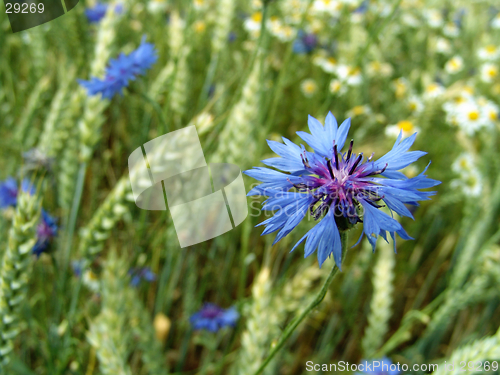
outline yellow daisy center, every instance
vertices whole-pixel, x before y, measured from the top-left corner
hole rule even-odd
[[[438,85],[436,84],[431,84],[427,87],[427,91],[429,92],[433,92],[438,90]]]
[[[474,92],[474,88],[470,86],[465,86],[463,89],[465,92],[472,95]]]
[[[473,121],[477,120],[479,117],[479,112],[477,111],[472,111],[468,113],[468,118]]]
[[[197,33],[201,33],[206,30],[206,25],[203,21],[199,20],[194,23],[194,28]]]
[[[316,91],[316,86],[315,84],[311,82],[308,82],[304,84],[304,91],[307,93],[312,93]]]
[[[261,22],[262,20],[262,14],[261,12],[258,12],[254,13],[251,17],[254,22]]]
[[[461,63],[460,65],[460,60],[458,59],[452,59],[451,62],[450,61],[452,67],[456,69],[460,67]]]
[[[355,106],[352,110],[354,115],[356,116],[361,115],[365,113],[365,109],[364,106]]]
[[[353,67],[349,68],[348,75],[351,76],[358,75],[360,72],[360,68],[354,67],[356,68],[351,68]]]
[[[406,120],[402,120],[397,123],[397,125],[399,128],[400,129],[404,131],[402,132],[409,132],[413,130],[414,128],[413,123],[410,121]]]
[[[491,45],[487,45],[485,48],[485,50],[489,53],[495,53],[496,51],[496,46],[489,44]]]

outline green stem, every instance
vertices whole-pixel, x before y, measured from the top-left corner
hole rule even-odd
[[[209,341],[209,346],[205,347],[206,351],[206,353],[203,359],[203,362],[201,370],[199,374],[201,375],[205,375],[209,370],[210,365],[214,362],[214,360],[217,350],[221,343],[223,336],[221,331],[219,331],[215,340],[213,341]],[[213,340],[213,337],[210,337],[210,340]]]
[[[169,127],[163,113],[161,108],[157,102],[151,98],[146,95],[142,93],[135,92],[135,93],[147,102],[152,105],[153,108],[157,114],[162,127],[160,134],[165,134],[169,132]]]
[[[410,310],[403,318],[399,328],[373,356],[373,358],[380,358],[386,355],[403,343],[411,339],[411,331],[415,323],[418,322],[428,324],[432,312],[440,306],[444,299],[445,294],[444,292],[439,295],[421,311],[417,310]]]
[[[66,247],[64,252],[63,265],[64,266],[63,270],[67,270],[69,266],[70,259],[74,233],[76,225],[76,222],[80,205],[83,191],[83,187],[86,173],[87,166],[87,162],[81,162],[79,167],[76,184],[70,216],[68,222]],[[67,273],[65,271],[63,274]]]
[[[237,290],[238,301],[244,297],[246,280],[247,279],[248,267],[245,263],[247,256],[249,247],[249,243],[251,230],[251,219],[247,219],[243,224],[241,239],[240,267],[240,272],[238,284],[238,292]]]
[[[197,112],[201,111],[205,104],[208,94],[209,89],[215,75],[219,59],[219,52],[215,52],[217,53],[213,53],[211,58],[204,83],[198,99]]]
[[[261,365],[253,375],[259,375],[265,368],[273,358],[280,350],[298,326],[309,314],[312,310],[322,302],[328,290],[330,285],[338,271],[338,267],[334,265],[328,277],[316,297],[301,314],[296,317],[288,324],[278,342]],[[340,233],[342,248],[342,261],[347,250],[347,232],[345,231]]]

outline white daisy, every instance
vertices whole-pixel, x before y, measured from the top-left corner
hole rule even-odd
[[[401,121],[400,121],[396,124],[387,126],[385,129],[385,134],[390,137],[397,138],[402,130],[403,133],[403,137],[407,137],[415,133],[415,132],[419,132],[421,130],[419,128],[415,126],[413,122],[409,120],[403,120]]]
[[[486,83],[490,83],[494,81],[499,75],[499,70],[497,65],[495,64],[490,63],[486,63],[481,66],[480,71],[480,80]]]
[[[440,37],[436,39],[435,44],[435,48],[436,52],[443,54],[449,54],[451,51],[451,44],[447,39]]]
[[[341,81],[337,79],[332,79],[329,86],[329,89],[331,93],[340,95],[344,94],[347,90],[347,86]]]
[[[500,11],[494,18],[491,23],[491,27],[494,29],[500,29]]]
[[[463,59],[462,57],[457,55],[450,59],[445,65],[445,71],[450,74],[455,74],[459,72],[463,69]]]
[[[500,49],[494,45],[490,44],[486,46],[480,49],[479,49],[477,54],[479,58],[480,59],[484,61],[492,61],[498,59],[500,56]]]
[[[355,67],[344,65],[339,65],[337,68],[336,73],[339,79],[344,82],[349,86],[359,86],[362,82],[362,77],[360,69]]]
[[[439,10],[435,9],[426,9],[428,10],[424,10],[423,14],[428,24],[431,28],[441,28],[443,25],[444,21],[442,13]]]
[[[312,97],[317,92],[318,88],[317,84],[316,84],[315,80],[311,79],[306,79],[301,82],[300,88],[304,96],[308,97]]]
[[[422,112],[424,106],[422,100],[416,96],[410,96],[412,97],[408,98],[407,104],[407,108],[413,113],[418,114]]]
[[[262,13],[260,12],[256,12],[253,14],[244,21],[244,27],[249,33],[253,38],[257,38],[260,34],[261,25],[262,19]]]
[[[441,84],[434,82],[430,84],[428,84],[425,88],[425,89],[423,97],[427,100],[436,98],[440,96],[444,93],[444,88]]]
[[[443,28],[443,32],[447,37],[454,38],[460,35],[460,30],[457,25],[453,22],[448,22]]]
[[[337,17],[339,16],[342,9],[342,4],[340,1],[336,0],[314,0],[313,4],[312,5],[312,11],[316,13],[325,13],[333,17]]]

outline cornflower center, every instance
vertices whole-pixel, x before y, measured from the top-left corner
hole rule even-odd
[[[302,191],[306,191],[315,198],[309,207],[310,213],[316,221],[331,208],[333,210],[336,217],[344,216],[352,224],[362,221],[358,212],[360,204],[360,199],[378,208],[383,207],[374,202],[384,199],[377,194],[377,185],[363,179],[367,177],[380,174],[387,168],[387,164],[381,170],[373,170],[368,163],[363,162],[363,154],[352,154],[353,140],[351,140],[349,150],[345,153],[339,153],[334,143],[332,158],[325,158],[326,165],[311,165],[305,151],[301,156],[304,168],[314,176],[312,185],[307,178],[303,183],[291,185]],[[369,163],[373,159],[374,153],[368,159]]]
[[[221,310],[215,306],[208,305],[201,311],[201,315],[205,318],[212,319],[216,318],[222,314]]]

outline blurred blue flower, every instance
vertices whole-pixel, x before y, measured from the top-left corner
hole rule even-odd
[[[194,330],[205,329],[211,332],[216,332],[226,326],[230,326],[234,327],[239,317],[238,313],[234,307],[223,309],[215,304],[209,303],[205,303],[201,310],[190,317],[191,324]]]
[[[0,209],[4,209],[8,207],[13,207],[17,205],[18,187],[17,181],[13,177],[9,177],[4,181],[0,183]],[[29,179],[25,178],[21,184],[22,191],[27,192],[34,194],[36,190],[32,183]]]
[[[228,35],[228,42],[230,43],[234,42],[237,38],[237,34],[235,32],[231,31]]]
[[[85,9],[85,14],[90,24],[91,23],[96,23],[100,21],[105,15],[108,8],[108,5],[103,3],[97,3],[94,7]],[[119,14],[123,12],[123,7],[120,3],[115,6],[115,13]]]
[[[106,71],[104,79],[99,79],[93,76],[90,81],[78,80],[81,86],[87,89],[88,94],[92,96],[101,93],[103,98],[111,99],[116,94],[123,94],[123,88],[127,87],[130,81],[135,80],[137,76],[145,73],[157,60],[157,55],[153,44],[145,42],[145,37],[143,37],[140,46],[128,55],[122,53],[115,59],[111,59]]]
[[[37,228],[37,241],[31,252],[39,257],[44,251],[46,251],[50,243],[51,239],[57,235],[58,227],[55,219],[51,216],[42,208],[42,214],[41,221]]]
[[[315,34],[311,33],[306,34],[303,30],[298,30],[297,37],[294,42],[293,47],[293,52],[297,54],[306,54],[314,50],[317,44],[317,37]]]
[[[467,9],[465,8],[461,8],[457,9],[453,16],[453,21],[458,28],[462,28],[464,16],[467,14]]]
[[[134,286],[138,286],[141,280],[144,280],[148,282],[152,282],[156,280],[156,274],[148,267],[143,267],[141,268],[133,268],[129,270],[129,274],[131,277],[131,285]]]
[[[398,369],[398,365],[392,363],[392,361],[386,357],[379,360],[363,361],[358,365],[358,369],[362,370],[362,372],[356,372],[356,374],[361,375],[397,375],[402,372]]]
[[[344,231],[359,222],[363,222],[363,232],[358,242],[366,235],[374,251],[378,235],[387,240],[387,231],[395,241],[395,232],[404,239],[412,239],[405,231],[399,222],[380,210],[382,206],[378,202],[384,202],[390,211],[394,211],[401,216],[414,217],[405,205],[418,205],[417,201],[428,200],[435,192],[417,190],[439,185],[439,181],[425,178],[427,166],[421,174],[413,178],[409,179],[399,171],[414,162],[427,153],[420,151],[407,152],[415,140],[416,133],[403,140],[401,131],[392,150],[378,160],[373,161],[373,154],[366,160],[362,154],[353,154],[353,139],[347,152],[341,153],[350,127],[350,119],[345,120],[339,128],[334,116],[328,112],[324,126],[317,120],[309,115],[308,123],[311,134],[302,131],[296,132],[315,152],[307,152],[303,145],[299,146],[283,137],[284,144],[273,141],[268,141],[270,148],[281,157],[267,159],[262,161],[265,165],[291,173],[287,174],[271,169],[259,167],[243,172],[251,177],[263,182],[248,193],[249,196],[258,195],[270,197],[263,203],[263,210],[276,211],[274,216],[259,224],[266,226],[263,235],[278,231],[274,244],[291,232],[305,216],[308,211],[315,220],[322,218],[317,225],[304,235],[292,249],[293,250],[306,239],[305,258],[316,251],[320,267],[331,254],[340,270],[342,249],[339,228]],[[297,188],[298,192],[289,192],[293,188]]]
[[[73,260],[71,263],[71,265],[73,272],[76,277],[80,277],[82,274],[84,263],[84,261],[82,260]]]
[[[364,0],[360,5],[360,6],[355,9],[354,9],[353,13],[362,14],[366,13],[368,9],[369,5],[369,1],[368,0]]]

